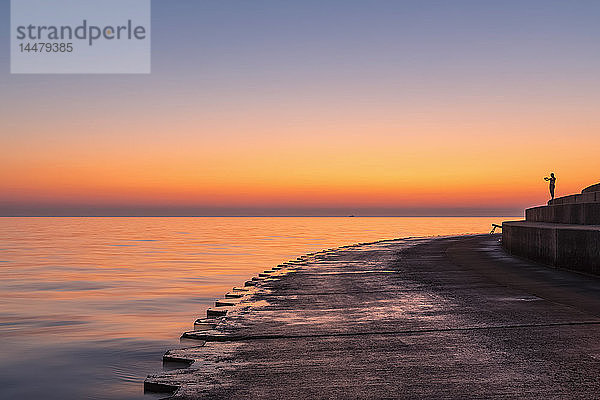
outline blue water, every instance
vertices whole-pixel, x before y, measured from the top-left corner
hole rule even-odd
[[[194,319],[205,314],[206,309],[233,286],[274,265],[305,253],[342,245],[391,238],[489,232],[491,223],[500,223],[504,217],[431,218],[264,218],[0,218],[0,399],[150,399],[143,392],[143,381],[146,375],[162,370],[161,356],[166,350],[177,347],[181,333],[192,328]]]

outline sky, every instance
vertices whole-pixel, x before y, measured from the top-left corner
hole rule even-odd
[[[507,0],[497,1],[305,0],[301,1],[225,0],[153,0],[152,5],[152,74],[140,75],[11,75],[9,55],[10,1],[0,1],[0,215],[521,215],[526,207],[544,204],[549,197],[544,175],[557,174],[557,195],[567,195],[600,181],[598,150],[600,146],[600,1]]]

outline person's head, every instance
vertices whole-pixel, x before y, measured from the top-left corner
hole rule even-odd
[[[554,177],[554,173],[551,173],[550,176],[553,177]]]

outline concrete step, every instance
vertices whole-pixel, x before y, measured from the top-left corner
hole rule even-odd
[[[226,315],[229,310],[231,310],[231,307],[219,307],[217,308],[211,308],[207,309],[207,318],[221,317]]]
[[[229,292],[225,294],[225,298],[241,298],[245,296],[245,293],[243,292]]]
[[[212,329],[216,326],[218,322],[216,319],[210,318],[198,318],[194,323],[194,329],[197,330],[207,330]]]
[[[562,204],[530,208],[526,210],[526,220],[529,222],[541,222],[565,224],[600,225],[600,202],[589,202],[587,203],[582,203]]]
[[[502,224],[503,233],[502,240],[503,246],[509,253],[534,260],[551,266],[600,275],[600,225],[583,225],[550,223],[523,221],[509,221]]]
[[[600,192],[600,183],[599,183],[589,186],[582,190],[582,193],[599,192]]]
[[[222,307],[233,306],[237,305],[240,301],[240,299],[228,298],[230,299],[223,299],[215,301],[215,307]]]
[[[570,195],[556,198],[553,200],[548,201],[548,205],[576,204],[579,203],[600,203],[600,192],[586,192],[586,193]]]

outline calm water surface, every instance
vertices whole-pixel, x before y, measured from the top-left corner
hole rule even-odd
[[[180,333],[192,328],[194,319],[205,315],[205,310],[234,285],[238,285],[253,275],[276,264],[309,252],[340,245],[390,238],[488,232],[491,224],[502,222],[502,217],[426,218],[259,218],[0,218],[0,398],[45,399],[152,399],[143,393],[143,381],[147,374],[162,370],[161,356],[166,349],[178,347]]]

